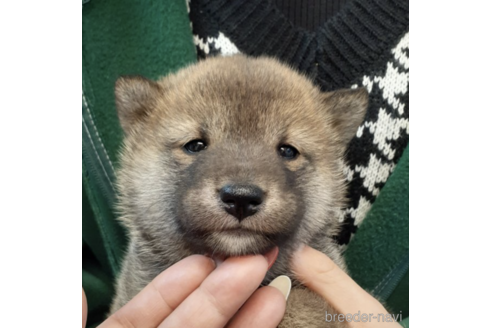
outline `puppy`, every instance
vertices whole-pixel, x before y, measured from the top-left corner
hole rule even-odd
[[[265,278],[265,284],[278,275],[285,274],[293,279],[294,287],[289,298],[286,315],[280,327],[326,327],[325,310],[331,311],[321,299],[297,282],[289,266],[290,255],[303,242],[325,253],[341,267],[346,268],[339,249],[332,239],[339,227],[337,212],[343,207],[346,188],[342,167],[345,149],[364,117],[368,101],[367,90],[361,89],[321,92],[310,80],[273,59],[235,56],[208,59],[155,82],[141,77],[123,77],[117,80],[115,91],[118,114],[125,136],[120,168],[117,177],[120,219],[129,231],[129,245],[123,264],[111,310],[115,311],[127,302],[163,270],[191,254],[210,254],[220,257],[265,253],[277,245],[280,250],[278,259]]]

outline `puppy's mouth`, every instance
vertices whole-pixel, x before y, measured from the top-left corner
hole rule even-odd
[[[261,233],[244,228],[239,228],[232,228],[224,229],[216,231],[214,232],[218,233],[233,234],[233,235],[242,236],[250,234],[261,234]]]
[[[225,229],[200,233],[194,235],[194,244],[200,248],[200,252],[216,258],[223,259],[233,256],[239,256],[265,254],[276,246],[278,246],[278,244],[275,237],[264,233],[243,228],[229,228]]]

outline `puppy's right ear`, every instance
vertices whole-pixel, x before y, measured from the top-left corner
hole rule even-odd
[[[128,134],[137,122],[143,121],[150,113],[152,105],[152,100],[156,98],[161,91],[159,84],[140,76],[126,76],[118,78],[115,84],[115,96],[117,111],[120,123],[125,133]]]

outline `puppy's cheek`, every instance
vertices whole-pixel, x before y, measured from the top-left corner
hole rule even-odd
[[[305,169],[309,165],[309,161],[307,157],[301,155],[297,158],[292,160],[284,160],[284,164],[287,169],[291,172],[296,173]]]
[[[182,148],[176,147],[178,148],[173,148],[170,152],[170,153],[176,164],[181,170],[185,169],[192,164],[193,164],[196,159],[197,155],[192,154],[188,153]]]
[[[181,202],[181,206],[184,216],[182,220],[194,230],[209,230],[221,225],[221,221],[225,215],[225,211],[219,206],[217,197],[213,189],[204,182],[204,186],[203,184],[196,187],[187,189]]]
[[[279,213],[275,216],[291,216],[297,209],[298,205],[298,200],[295,194],[288,189],[288,187],[283,187],[282,190],[274,190],[271,194],[268,201],[268,211],[270,212]]]
[[[265,206],[259,214],[258,217],[252,220],[252,224],[256,224],[262,232],[272,234],[289,234],[297,224],[297,220],[299,220],[298,213],[300,209],[299,198],[295,196],[295,194],[288,192],[281,192],[277,190],[273,190],[268,194],[270,195]]]

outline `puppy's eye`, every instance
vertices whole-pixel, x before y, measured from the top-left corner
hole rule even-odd
[[[196,139],[198,140],[193,140],[184,145],[184,147],[187,151],[191,153],[196,153],[205,150],[207,147],[206,143],[202,140],[200,140]]]
[[[295,159],[298,155],[299,153],[297,149],[292,146],[288,145],[281,145],[278,150],[280,155],[281,156],[286,159]]]

